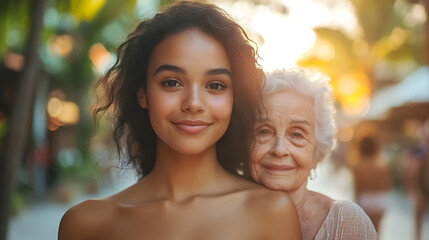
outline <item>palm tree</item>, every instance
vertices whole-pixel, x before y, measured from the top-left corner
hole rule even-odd
[[[414,62],[414,66],[422,64],[423,58],[421,51],[422,38],[417,25],[414,29],[405,23],[404,14],[395,7],[395,3],[400,1],[390,0],[377,1],[367,0],[350,0],[354,7],[357,20],[362,31],[361,38],[352,39],[340,30],[322,27],[314,29],[318,37],[317,43],[309,54],[299,61],[298,65],[315,67],[331,77],[334,92],[341,105],[343,112],[350,115],[354,115],[362,112],[369,100],[371,94],[386,84],[393,83],[399,80],[392,76],[384,76],[376,75],[377,66],[381,64],[389,64],[407,61]],[[410,8],[411,4],[403,7]]]

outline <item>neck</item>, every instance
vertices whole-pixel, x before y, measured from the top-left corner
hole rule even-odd
[[[212,193],[216,190],[216,186],[219,186],[219,179],[227,172],[219,165],[216,155],[216,147],[214,145],[205,151],[195,155],[188,155],[182,154],[174,150],[158,139],[156,160],[154,168],[151,173],[147,176],[147,180],[150,180],[156,190],[156,195],[160,198],[176,201],[183,201],[198,195],[204,195]]]
[[[308,214],[312,212],[311,207],[309,210],[309,204],[307,204],[311,195],[309,190],[307,188],[307,179],[299,188],[293,191],[289,192],[289,194],[293,201],[297,209],[300,225],[302,232],[302,239],[314,239],[317,232],[317,230],[313,228],[312,222],[314,221],[312,214]]]
[[[290,197],[291,197],[297,209],[299,216],[301,212],[302,214],[303,208],[303,207],[308,199],[309,193],[310,193],[308,189],[307,188],[307,179],[300,187],[292,191],[288,192]]]

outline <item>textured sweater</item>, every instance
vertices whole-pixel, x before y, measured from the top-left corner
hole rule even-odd
[[[335,201],[331,207],[317,234],[316,235],[315,240],[337,240],[341,239],[354,240],[369,240],[378,239],[378,236],[374,227],[370,219],[363,210],[362,208],[352,201],[344,200],[339,201]]]

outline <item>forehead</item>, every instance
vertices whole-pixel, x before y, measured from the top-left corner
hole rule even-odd
[[[313,127],[315,118],[314,113],[314,100],[309,96],[298,92],[293,90],[282,90],[272,94],[264,96],[264,103],[267,110],[266,115],[261,119],[266,119],[270,121],[276,121],[281,122],[293,120],[307,120]]]
[[[213,37],[197,29],[189,29],[184,31],[168,36],[157,45],[151,55],[149,63],[149,72],[150,69],[163,64],[170,64],[184,68],[215,68],[222,67],[230,70],[230,64],[224,47]]]

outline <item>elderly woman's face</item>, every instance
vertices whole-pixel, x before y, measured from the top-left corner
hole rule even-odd
[[[251,162],[250,166],[252,178],[257,182],[263,184],[265,187],[276,190],[289,191],[295,190],[307,183],[307,177],[309,176],[310,170],[316,166],[317,162],[314,158],[314,154],[316,145],[314,108],[313,100],[308,96],[290,91],[283,91],[264,97],[264,103],[267,109],[267,115],[260,119],[255,126],[255,135],[256,137],[255,146],[251,155]]]

